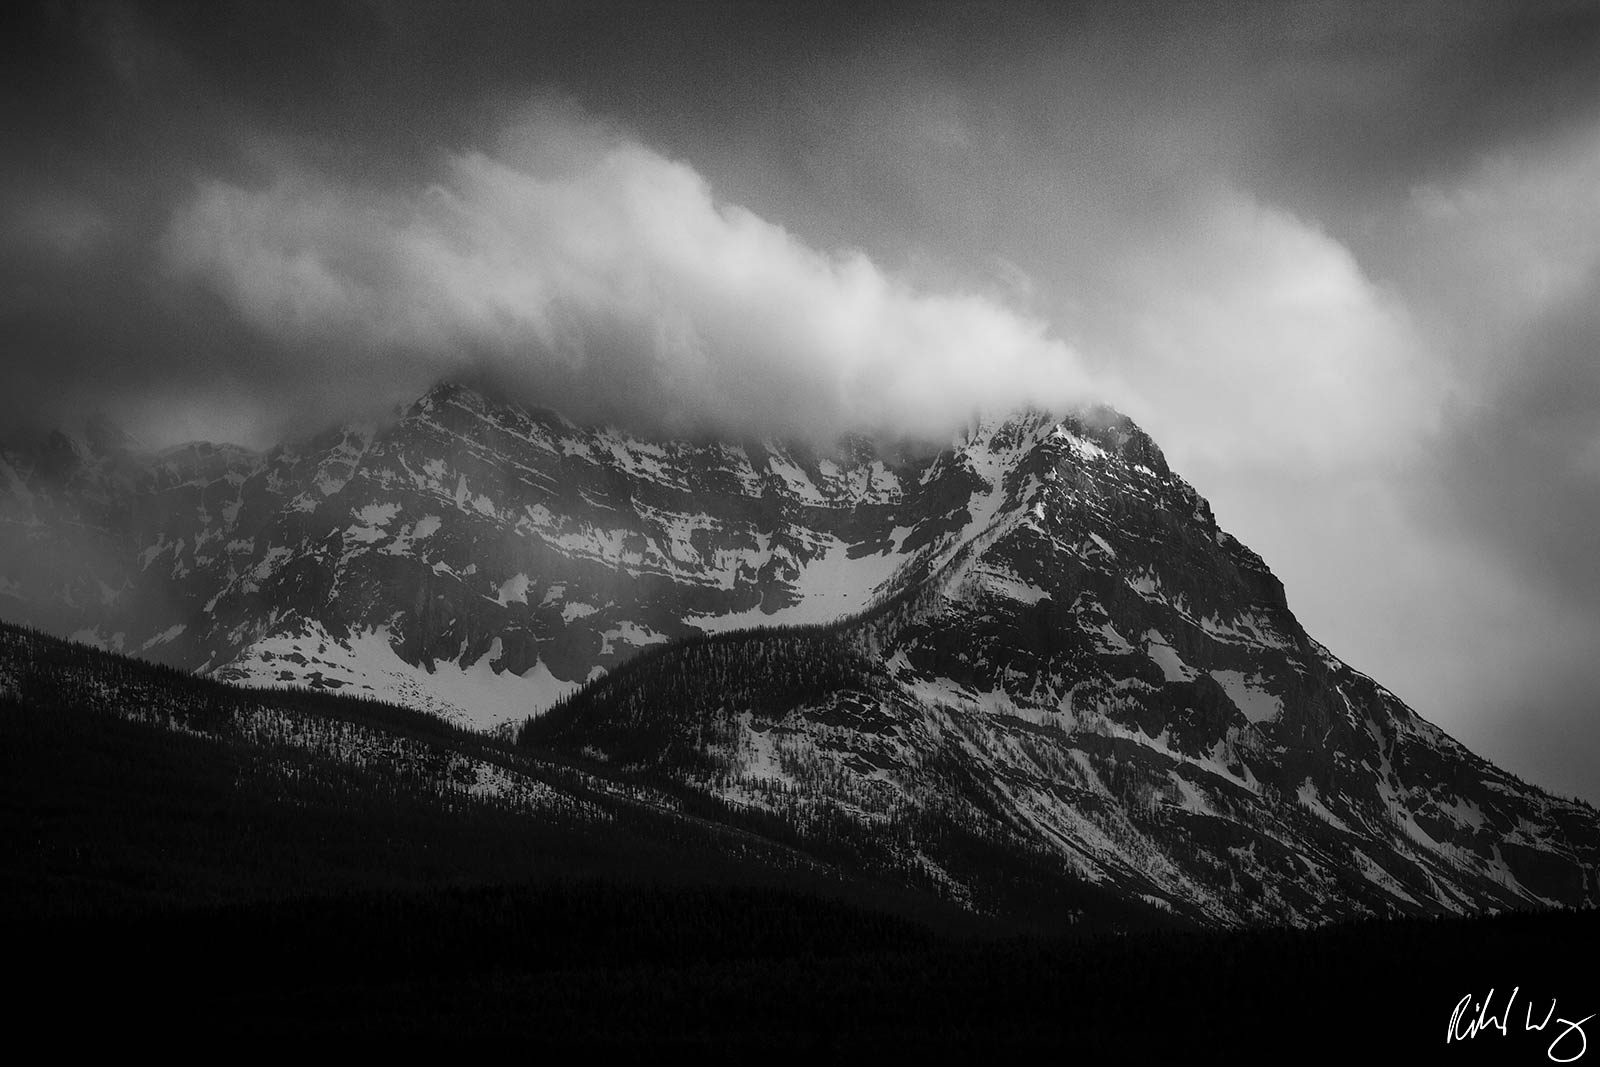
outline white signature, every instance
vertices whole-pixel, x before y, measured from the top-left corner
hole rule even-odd
[[[1469,993],[1457,1003],[1451,1017],[1446,1043],[1471,1039],[1491,1030],[1497,1030],[1501,1036],[1507,1036],[1513,1017],[1513,1007],[1521,987],[1515,987],[1498,1013],[1491,1009],[1496,992],[1492,989],[1474,1006],[1475,995]],[[1546,1050],[1548,1058],[1555,1063],[1571,1063],[1581,1058],[1588,1049],[1583,1025],[1596,1016],[1591,1014],[1575,1021],[1555,1016],[1557,1001],[1553,997],[1542,1021],[1536,1021],[1536,1012],[1532,1003],[1527,1004],[1522,1020],[1522,1032],[1543,1031],[1553,1022],[1561,1027]],[[1577,1051],[1571,1052],[1575,1042]]]

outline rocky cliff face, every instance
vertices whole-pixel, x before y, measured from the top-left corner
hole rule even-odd
[[[1201,921],[1311,920],[1394,911],[1424,913],[1597,900],[1600,823],[1592,809],[1548,797],[1475,756],[1304,634],[1262,560],[1217,527],[1203,499],[1169,471],[1151,441],[1123,420],[1026,416],[980,427],[929,470],[964,469],[975,474],[966,520],[890,602],[825,634],[854,668],[827,694],[786,701],[709,690],[674,699],[670,666],[621,672],[613,684],[583,693],[524,731],[529,743],[570,748],[776,813],[798,825],[841,818],[856,822],[887,853],[962,881],[948,837],[950,824],[1045,858],[1089,881]],[[675,732],[641,753],[619,724],[646,718],[682,707]],[[730,650],[733,662],[768,663],[772,649]]]
[[[695,704],[658,708],[655,748],[640,750],[615,715],[649,706],[651,693],[621,691],[648,672],[619,672],[606,700],[585,692],[531,730],[532,741],[578,751],[807,826],[823,816],[850,821],[892,855],[961,891],[960,865],[929,826],[952,826],[1068,874],[1206,921],[1311,920],[1394,908],[1421,912],[1599,899],[1600,828],[1592,809],[1552,799],[1472,755],[1305,635],[1261,559],[1218,528],[1204,500],[1170,470],[1151,439],[1115,412],[1027,413],[977,424],[944,449],[916,451],[854,438],[827,455],[784,443],[654,442],[492,402],[466,389],[440,386],[389,426],[347,430],[262,455],[201,444],[144,456],[105,430],[0,457],[0,615],[246,684],[294,683],[384,696],[485,724],[524,718],[650,647],[684,637],[779,624],[819,624],[855,666],[838,689],[748,704],[749,688],[694,690]]]
[[[154,456],[59,435],[34,455],[4,455],[8,485],[0,517],[11,550],[0,578],[8,617],[233,680],[388,690],[482,723],[521,717],[644,647],[689,634],[759,624],[824,622],[854,613],[926,570],[998,501],[974,464],[994,458],[960,451],[909,456],[854,438],[829,456],[787,443],[651,442],[606,429],[577,427],[552,414],[496,405],[469,390],[443,385],[422,398],[393,426],[348,429],[261,455],[210,445],[183,446]]]

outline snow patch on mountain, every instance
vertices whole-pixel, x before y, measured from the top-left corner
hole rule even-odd
[[[462,725],[485,730],[530,716],[575,689],[578,683],[557,680],[542,661],[520,676],[494,666],[504,656],[498,637],[477,661],[464,667],[449,661],[436,662],[432,671],[406,663],[394,651],[388,631],[381,628],[357,633],[342,639],[331,636],[320,624],[309,624],[299,632],[275,635],[253,642],[237,660],[211,673],[224,680],[251,687],[302,686],[353,695],[373,697],[432,712]]]
[[[1184,661],[1181,656],[1158,630],[1150,629],[1143,635],[1145,653],[1162,671],[1167,682],[1190,681],[1197,677],[1197,672]]]
[[[1262,680],[1259,674],[1247,676],[1243,671],[1214,669],[1209,673],[1223,688],[1235,706],[1253,723],[1270,721],[1280,716],[1283,710],[1281,699],[1260,686]]]

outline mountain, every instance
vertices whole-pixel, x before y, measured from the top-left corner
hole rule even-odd
[[[0,456],[0,614],[244,686],[288,684],[390,699],[484,726],[517,721],[554,704],[520,730],[526,749],[616,774],[718,812],[758,816],[802,840],[847,841],[857,858],[979,909],[1087,885],[1184,919],[1221,924],[1600,903],[1600,821],[1591,807],[1550,797],[1476,757],[1304,633],[1264,561],[1217,526],[1209,507],[1132,421],[1105,409],[981,419],[944,448],[848,438],[829,451],[784,442],[656,441],[494,401],[459,385],[434,388],[389,425],[349,428],[262,454],[204,444],[147,455],[110,431],[63,436]]]

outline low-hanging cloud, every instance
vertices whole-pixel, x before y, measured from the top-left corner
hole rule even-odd
[[[366,391],[376,373],[401,401],[439,377],[486,373],[536,403],[668,429],[828,435],[863,427],[940,437],[978,412],[1109,401],[1174,432],[1180,451],[1215,462],[1347,464],[1389,448],[1418,411],[1417,378],[1404,363],[1416,345],[1402,311],[1365,279],[1346,250],[1310,225],[1226,187],[1213,190],[1168,231],[1083,251],[1100,266],[1101,297],[1065,326],[1082,346],[991,293],[913,284],[857,250],[823,251],[739,205],[722,202],[698,171],[600,123],[544,106],[505,129],[493,149],[447,155],[431,183],[398,189],[357,185],[288,164],[261,188],[208,180],[177,210],[162,244],[168,268],[213,289],[257,329],[322,369],[334,352]],[[1199,408],[1207,432],[1181,433]]]
[[[889,425],[907,433],[939,432],[981,410],[1008,409],[1026,401],[1058,407],[1107,393],[1075,350],[1034,320],[984,296],[922,291],[884,272],[859,250],[825,254],[739,206],[720,203],[695,169],[598,127],[546,116],[519,123],[492,154],[478,151],[449,156],[436,183],[404,192],[345,186],[289,168],[260,190],[210,180],[176,214],[163,244],[169,269],[210,285],[256,327],[308,351],[340,347],[352,358],[422,367],[435,375],[488,371],[540,399],[628,417],[653,417],[674,430],[706,425],[765,433]]]
[[[1402,299],[1370,282],[1345,246],[1287,211],[1223,188],[1195,206],[1192,218],[1151,240],[1109,250],[1103,267],[1117,285],[1114,302],[1085,327],[1095,346],[1117,354],[1143,417],[1192,469],[1248,476],[1274,471],[1360,473],[1383,467],[1412,452],[1436,421],[1441,394],[1440,370]]]

